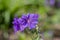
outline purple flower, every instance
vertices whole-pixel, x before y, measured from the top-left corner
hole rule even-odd
[[[55,0],[50,0],[50,4],[52,7],[55,3]]]
[[[13,23],[13,27],[15,32],[19,30],[22,31],[27,27],[30,29],[31,29],[35,28],[38,22],[38,14],[26,14],[28,15],[24,14],[23,14],[21,18],[19,18],[15,17]]]
[[[31,29],[35,28],[38,22],[38,14],[28,14],[26,15],[22,15],[22,19],[24,19],[25,20],[27,25],[29,28],[30,29]]]
[[[27,27],[25,23],[25,20],[24,20],[20,18],[15,17],[13,23],[13,27],[15,32],[20,31],[18,30],[22,31]]]
[[[45,3],[45,5],[49,6],[50,4],[50,6],[54,6],[55,2],[55,0],[46,0]]]

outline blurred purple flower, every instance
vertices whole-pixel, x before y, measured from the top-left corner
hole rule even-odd
[[[38,14],[29,14],[25,15],[22,15],[22,19],[26,20],[27,23],[26,23],[29,28],[30,29],[31,29],[35,28],[38,22]]]
[[[15,32],[19,30],[22,31],[27,27],[29,27],[29,29],[31,29],[35,28],[38,22],[38,14],[28,14],[26,15],[25,13],[24,16],[23,14],[21,18],[19,18],[15,17],[13,23],[13,27]]]
[[[50,4],[50,6],[54,6],[55,2],[55,0],[46,0],[45,3],[45,5],[49,6]]]
[[[51,0],[49,1],[51,6],[54,6],[55,2],[55,0]]]
[[[25,20],[24,20],[20,18],[15,17],[13,23],[13,27],[15,32],[20,31],[18,30],[22,31],[27,27],[25,23]]]

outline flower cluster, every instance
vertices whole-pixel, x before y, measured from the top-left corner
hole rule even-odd
[[[17,30],[23,31],[27,26],[30,30],[31,29],[35,28],[38,23],[38,14],[24,14],[20,17],[22,18],[15,17],[13,21],[13,27],[15,32],[19,31]]]

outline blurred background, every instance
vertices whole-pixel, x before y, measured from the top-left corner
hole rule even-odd
[[[31,13],[36,13],[40,15],[39,20],[39,25],[38,23],[40,31],[42,33],[40,33],[42,37],[41,40],[43,39],[44,40],[60,40],[60,0],[0,0],[0,40],[33,40],[31,39],[37,35],[38,34],[34,34],[35,30],[33,31],[32,32],[33,33],[29,33],[32,31],[25,30],[27,31],[24,31],[24,33],[19,32],[21,33],[18,32],[17,35],[14,35],[14,32],[12,22],[15,15],[17,15],[19,18],[22,14]],[[38,40],[37,38],[36,40]],[[33,35],[33,36],[32,37],[32,35]]]

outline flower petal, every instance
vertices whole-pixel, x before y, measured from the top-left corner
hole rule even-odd
[[[29,29],[32,29],[36,27],[36,25],[32,24],[31,23]]]
[[[18,27],[15,25],[13,26],[14,32],[17,32],[18,31]]]

